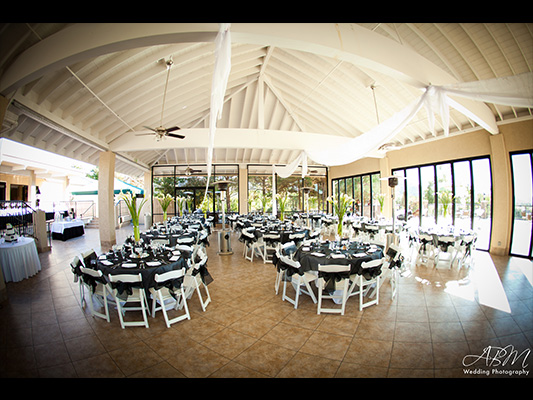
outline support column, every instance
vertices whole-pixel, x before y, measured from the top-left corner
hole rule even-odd
[[[490,248],[490,252],[499,255],[507,255],[509,252],[509,247],[511,227],[512,188],[509,155],[503,135],[490,135],[489,137],[491,148],[492,189],[492,208],[493,212],[492,219],[492,230]]]
[[[239,164],[238,175],[239,173],[239,214],[246,214],[251,210],[248,210],[248,187],[247,164]]]
[[[145,223],[145,230],[149,229],[152,223],[152,181],[152,172],[144,172],[144,198],[147,200],[141,211],[140,220],[140,224]],[[147,220],[145,217],[146,214],[149,214],[150,216]],[[150,226],[146,226],[147,224]]]
[[[388,219],[392,218],[392,212],[393,202],[391,197],[392,193],[392,189],[388,186],[388,180],[381,180],[380,183],[381,189],[381,193],[385,194],[383,209],[383,216]],[[391,176],[391,170],[389,164],[389,160],[387,155],[379,160],[380,162],[380,177],[386,177]]]
[[[100,241],[102,250],[109,249],[116,243],[115,222],[114,197],[114,182],[115,160],[115,154],[110,151],[100,153],[99,162],[98,197],[99,227]]]

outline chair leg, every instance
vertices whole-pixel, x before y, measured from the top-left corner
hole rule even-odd
[[[276,295],[277,295],[279,291],[279,287],[281,282],[284,271],[281,270],[277,272],[276,276],[275,287],[275,291]]]

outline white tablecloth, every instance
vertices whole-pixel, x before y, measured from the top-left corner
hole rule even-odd
[[[51,226],[51,232],[63,234],[65,229],[66,229],[79,226],[84,226],[84,224],[82,220],[76,219],[77,220],[67,221],[57,221],[52,223]]]
[[[20,237],[16,243],[7,243],[2,239],[0,246],[0,263],[3,273],[5,282],[17,282],[30,277],[36,274],[41,270],[41,266],[35,243],[33,238],[24,237]]]

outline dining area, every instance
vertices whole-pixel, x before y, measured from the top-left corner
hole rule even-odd
[[[99,254],[92,248],[75,255],[70,264],[72,274],[79,287],[80,305],[82,309],[86,306],[93,317],[101,318],[110,323],[110,308],[116,309],[122,329],[132,326],[142,326],[149,328],[149,316],[156,318],[156,311],[161,311],[167,327],[184,319],[191,319],[186,303],[193,293],[197,292],[204,311],[211,300],[207,286],[213,280],[207,269],[207,257],[205,249],[209,226],[197,221],[173,219],[161,224],[155,225],[143,233],[142,238],[136,242],[134,235],[127,236],[123,243],[114,245],[106,252]],[[135,320],[127,319],[126,311],[132,311],[128,315],[136,314]],[[179,316],[168,316],[176,310],[180,310]]]
[[[453,280],[462,275],[455,269],[430,269],[402,264],[418,274],[405,274],[399,281],[399,291],[392,300],[392,287],[386,283],[381,286],[379,304],[359,310],[358,297],[351,297],[346,304],[345,315],[317,312],[317,305],[309,295],[301,295],[296,310],[290,302],[282,300],[282,289],[276,294],[277,267],[258,258],[251,262],[242,256],[242,242],[233,240],[234,255],[217,256],[216,246],[206,246],[205,251],[209,258],[207,268],[214,281],[208,285],[211,301],[204,311],[196,293],[186,300],[190,317],[167,327],[162,312],[157,309],[155,319],[148,315],[149,328],[139,326],[122,329],[117,310],[110,306],[110,321],[92,316],[88,305],[80,303],[79,282],[75,282],[69,262],[87,249],[94,248],[98,257],[108,251],[99,247],[99,239],[95,230],[88,230],[79,241],[60,241],[52,252],[40,254],[43,269],[39,275],[23,282],[8,285],[10,301],[0,311],[4,344],[0,376],[111,378],[127,377],[142,378],[245,378],[422,377],[464,377],[460,363],[465,354],[482,350],[484,338],[505,336],[500,313],[446,292],[444,287],[419,283],[417,275],[434,282],[444,273]],[[528,314],[520,311],[519,300],[514,300],[512,319],[522,327]],[[131,225],[118,230],[117,242],[122,245],[132,234]],[[474,251],[477,266],[491,259],[487,253]],[[323,306],[340,307],[331,300]],[[124,319],[134,320],[127,311]],[[170,309],[169,314],[183,312]],[[508,329],[514,327],[505,319]],[[495,259],[497,268],[504,267]],[[508,295],[518,295],[513,289]],[[86,300],[90,292],[85,290]]]

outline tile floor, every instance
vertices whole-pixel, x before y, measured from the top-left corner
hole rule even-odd
[[[214,280],[209,286],[212,302],[204,313],[195,294],[188,302],[192,318],[166,328],[161,314],[149,320],[150,328],[136,327],[121,329],[116,311],[112,310],[110,323],[92,317],[79,306],[78,286],[73,281],[69,263],[73,256],[89,248],[101,252],[98,231],[87,229],[85,236],[64,242],[53,241],[52,251],[40,255],[43,270],[31,279],[7,284],[9,300],[0,305],[0,377],[143,377],[147,378],[224,377],[353,377],[418,377],[423,378],[484,377],[488,361],[479,360],[465,372],[462,362],[466,355],[482,355],[489,345],[492,352],[511,345],[522,357],[499,368],[502,377],[516,377],[524,363],[529,374],[533,362],[529,350],[533,345],[533,305],[532,262],[526,259],[493,256],[485,252],[475,252],[475,266],[471,269],[412,267],[402,279],[398,296],[391,300],[389,283],[382,285],[379,304],[359,312],[357,298],[350,299],[345,315],[316,315],[316,305],[304,295],[297,311],[274,292],[275,268],[257,259],[252,263],[242,258],[242,244],[233,236],[233,255],[217,256],[216,235],[211,235],[208,268]],[[121,243],[132,230],[127,227],[117,230],[117,242]]]

